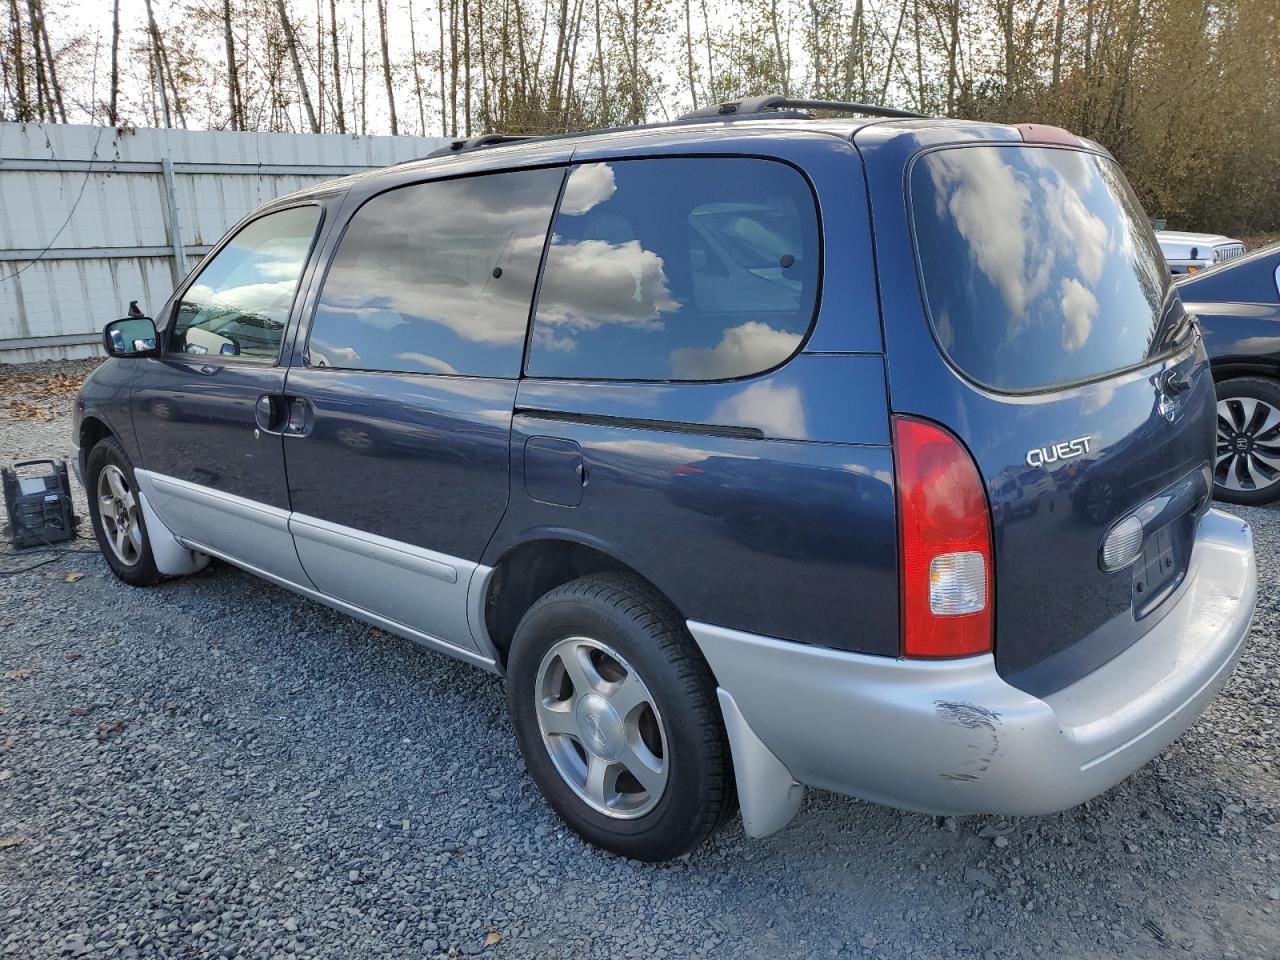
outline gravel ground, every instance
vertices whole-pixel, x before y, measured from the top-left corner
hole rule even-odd
[[[128,589],[92,554],[69,554],[33,572],[0,578],[0,956],[9,957],[641,957],[1155,957],[1270,958],[1280,956],[1280,556],[1280,511],[1242,509],[1255,530],[1262,592],[1252,638],[1235,676],[1201,721],[1157,760],[1095,801],[1060,815],[1025,819],[942,819],[903,813],[812,790],[791,827],[764,841],[747,841],[736,823],[682,862],[652,867],[589,848],[561,826],[526,777],[506,715],[502,682],[221,565],[152,590]],[[0,458],[69,454],[66,401],[54,400],[52,420],[0,418]],[[27,390],[0,370],[0,398]],[[5,570],[26,561],[2,555]]]

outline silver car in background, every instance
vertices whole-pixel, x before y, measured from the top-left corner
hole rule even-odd
[[[1218,235],[1191,233],[1163,230],[1156,230],[1156,236],[1172,275],[1195,273],[1219,263],[1241,257],[1245,252],[1245,246],[1242,241]]]

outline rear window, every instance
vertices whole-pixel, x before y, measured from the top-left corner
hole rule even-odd
[[[1116,163],[1094,154],[1066,149],[986,145],[926,153],[912,168],[910,186],[912,216],[928,308],[937,339],[954,364],[969,377],[994,389],[1013,392],[1043,389],[1096,378],[1141,363],[1168,350],[1188,327],[1148,221]]]

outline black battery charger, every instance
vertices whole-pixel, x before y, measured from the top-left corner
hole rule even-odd
[[[0,469],[10,536],[17,550],[74,539],[79,518],[74,515],[67,467],[65,462],[52,459],[33,459],[17,462]],[[41,472],[31,469],[46,465],[49,471]]]

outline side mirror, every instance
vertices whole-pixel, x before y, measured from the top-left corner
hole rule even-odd
[[[104,329],[104,346],[109,356],[131,358],[158,356],[158,335],[153,320],[147,316],[139,318],[125,318],[109,322]]]

